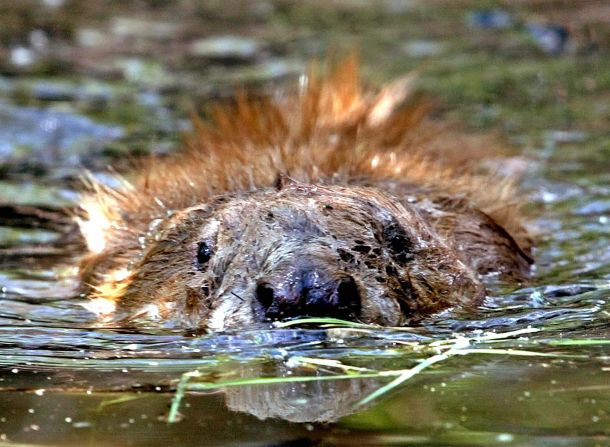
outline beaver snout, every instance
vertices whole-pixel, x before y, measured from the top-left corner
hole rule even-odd
[[[361,306],[361,297],[358,285],[352,276],[346,275],[335,278],[330,277],[329,275],[314,269],[302,269],[287,277],[269,278],[259,281],[256,291],[256,300],[262,308],[265,320],[274,321],[305,317],[329,317],[350,320],[356,320],[360,314]]]

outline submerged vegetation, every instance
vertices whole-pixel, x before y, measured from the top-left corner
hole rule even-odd
[[[392,380],[354,403],[354,410],[384,396],[433,365],[446,361],[455,356],[474,355],[485,355],[525,357],[542,357],[551,359],[600,360],[581,353],[556,352],[540,349],[541,346],[596,346],[608,344],[607,339],[573,339],[551,340],[531,342],[527,336],[546,330],[532,327],[505,332],[494,332],[474,331],[468,335],[456,334],[447,339],[407,341],[397,340],[393,341],[391,332],[411,332],[413,328],[392,328],[390,333],[384,337],[384,342],[397,345],[391,348],[392,354],[413,361],[415,365],[406,369],[374,369],[347,364],[336,359],[305,357],[301,355],[286,355],[285,363],[291,367],[308,370],[308,375],[288,375],[281,377],[241,377],[237,379],[226,379],[210,376],[199,370],[184,373],[179,381],[167,418],[168,422],[173,423],[178,421],[180,407],[186,391],[206,391],[231,387],[284,384],[330,380],[388,379]],[[340,332],[330,336],[337,339],[345,337],[349,338],[354,331],[359,337],[373,336],[380,327],[329,318],[307,318],[278,323],[274,326],[281,328],[306,324],[315,324],[327,329],[331,334],[335,331]],[[517,337],[520,345],[532,345],[533,350],[511,348],[512,342],[506,347],[497,347],[498,344],[509,342]]]

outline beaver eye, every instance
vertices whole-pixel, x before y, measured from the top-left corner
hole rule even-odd
[[[199,267],[203,267],[210,259],[212,255],[212,250],[206,242],[201,242],[198,244],[197,255],[197,262]]]
[[[413,259],[413,252],[412,254],[413,245],[410,239],[402,227],[397,222],[392,222],[384,227],[383,232],[383,237],[394,259],[399,263],[403,264]]]

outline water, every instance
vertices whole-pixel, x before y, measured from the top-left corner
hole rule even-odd
[[[542,60],[516,27],[479,33],[467,28],[469,14],[435,11],[440,19],[394,5],[396,22],[377,11],[337,9],[337,18],[347,13],[363,38],[363,52],[388,73],[416,66],[400,60],[405,29],[413,30],[415,40],[438,42],[446,51],[432,54],[428,78],[468,124],[501,126],[528,165],[523,187],[537,237],[535,280],[517,291],[490,280],[490,295],[477,310],[444,312],[423,321],[418,327],[401,330],[348,328],[254,328],[244,331],[210,335],[158,329],[143,331],[99,325],[82,305],[87,300],[76,292],[74,246],[59,244],[54,230],[21,227],[14,220],[0,229],[0,445],[75,445],[338,446],[422,445],[496,446],[610,446],[610,176],[608,172],[607,104],[602,101],[605,77],[585,67],[601,65],[603,56],[577,55]],[[326,36],[319,30],[286,39],[287,29],[333,23],[334,12],[301,9],[261,2],[250,27],[259,26],[281,51],[265,44],[251,54],[251,64],[229,56],[227,64],[188,59],[189,40],[192,10],[174,11],[185,28],[177,37],[169,15],[157,17],[158,28],[146,27],[146,21],[131,21],[129,29],[109,38],[95,29],[104,13],[77,26],[74,36],[87,36],[86,53],[76,51],[70,61],[58,50],[66,79],[47,69],[13,73],[5,66],[0,83],[0,203],[60,206],[75,203],[77,177],[86,168],[103,177],[106,164],[122,165],[127,154],[171,151],[194,106],[188,101],[224,94],[227,82],[265,82],[292,72],[302,54],[317,53]],[[438,355],[457,343],[454,353],[367,404],[361,402],[404,372]],[[191,385],[177,406],[171,407],[182,384]],[[433,36],[417,28],[423,23],[437,27]],[[42,58],[54,52],[34,48],[32,54]],[[195,371],[200,375],[180,383],[183,374]],[[52,46],[54,27],[45,27]],[[229,7],[221,19],[231,22]],[[492,339],[489,334],[514,334]],[[77,13],[68,20],[82,20]],[[237,24],[244,20],[239,9]]]
[[[447,312],[423,322],[420,327],[405,331],[380,330],[364,332],[347,328],[254,330],[216,335],[203,335],[166,331],[144,333],[108,327],[93,329],[91,315],[80,305],[84,299],[72,297],[75,284],[69,266],[48,260],[4,269],[0,323],[0,434],[9,441],[51,445],[154,445],[286,445],[448,445],[607,445],[610,441],[610,303],[607,210],[599,198],[608,194],[608,186],[589,174],[586,185],[552,182],[541,175],[531,186],[531,195],[538,198],[542,216],[535,222],[545,236],[536,253],[538,261],[535,285],[518,290],[504,290],[499,285],[477,312]],[[426,370],[372,404],[357,407],[357,403],[391,379],[381,378],[247,385],[187,393],[179,409],[179,423],[166,423],[177,383],[183,373],[199,369],[202,383],[236,381],[262,377],[327,376],[345,373],[335,367],[298,361],[299,357],[340,361],[346,365],[378,371],[408,369],[434,352],[413,349],[459,335],[476,338],[491,331],[501,333],[534,328],[535,332],[493,342],[473,341],[471,348],[511,349],[552,356],[483,353],[456,356]],[[18,244],[47,241],[50,236],[23,232]],[[14,246],[14,233],[3,232],[2,245]],[[551,162],[547,169],[556,175],[563,165]]]

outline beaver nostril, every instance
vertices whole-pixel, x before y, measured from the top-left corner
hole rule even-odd
[[[274,299],[274,290],[270,284],[266,283],[262,283],[257,286],[256,291],[256,297],[259,302],[265,310],[269,309],[273,303]]]
[[[354,279],[350,275],[340,281],[339,285],[338,285],[336,294],[337,298],[337,304],[339,308],[346,308],[352,310],[352,311],[360,307],[361,302],[360,293],[358,287]]]
[[[359,317],[362,305],[360,289],[353,277],[345,275],[339,278],[331,279],[326,275],[310,270],[305,270],[299,276],[300,280],[292,284],[279,286],[274,282],[260,281],[256,287],[255,294],[255,299],[259,306],[255,306],[255,312],[262,312],[266,321],[275,321],[293,318],[314,317],[325,317],[345,319],[355,319]]]

